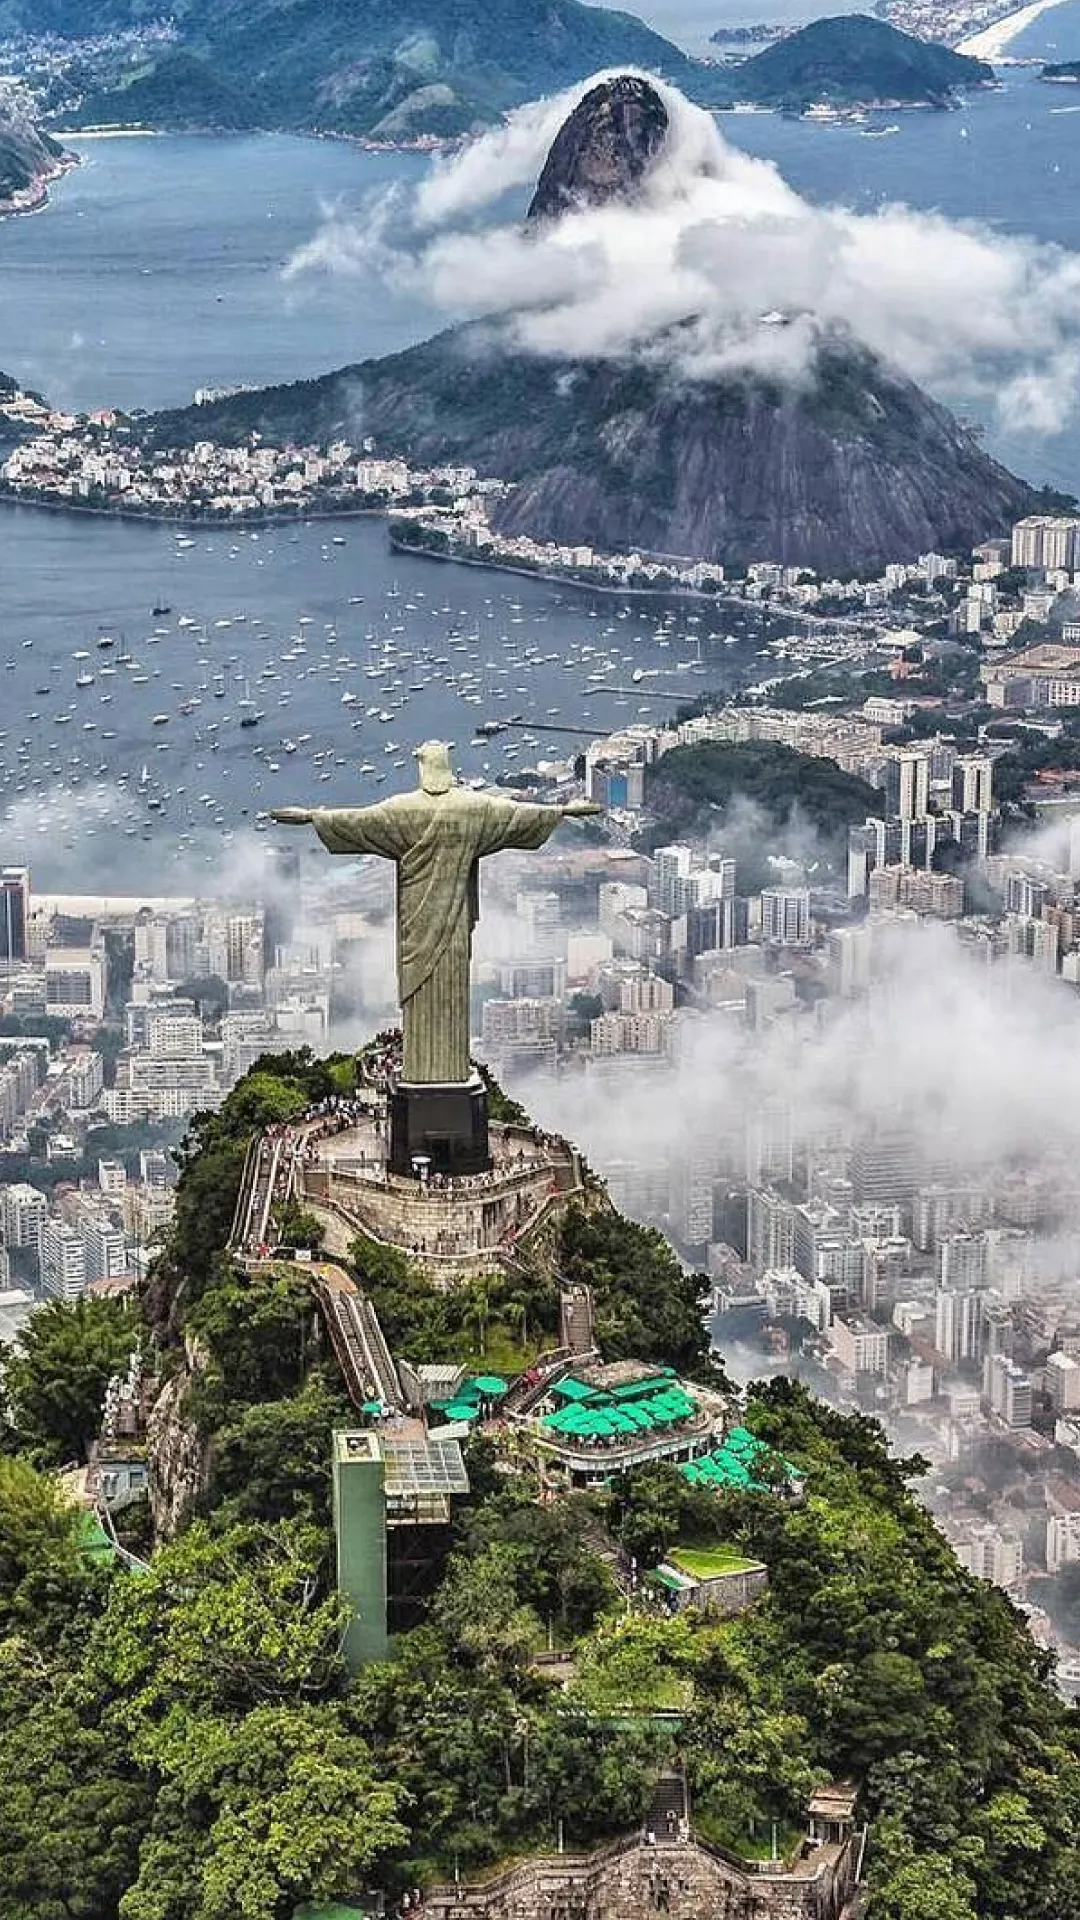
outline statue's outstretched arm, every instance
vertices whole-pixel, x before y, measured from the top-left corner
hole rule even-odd
[[[277,823],[287,825],[298,825],[311,823],[314,816],[314,810],[300,807],[291,806],[270,810],[270,817]]]

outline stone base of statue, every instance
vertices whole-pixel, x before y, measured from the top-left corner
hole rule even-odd
[[[488,1171],[491,1166],[486,1087],[476,1074],[468,1082],[447,1084],[396,1083],[389,1096],[389,1169],[395,1174],[416,1176],[421,1174],[466,1175]]]

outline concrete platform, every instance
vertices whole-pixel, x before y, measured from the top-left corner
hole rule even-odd
[[[432,1174],[422,1179],[396,1172],[390,1166],[388,1115],[381,1107],[347,1129],[309,1132],[297,1157],[296,1184],[299,1196],[353,1233],[359,1231],[384,1244],[400,1249],[445,1285],[516,1262],[519,1246],[551,1212],[565,1206],[583,1188],[578,1154],[567,1142],[536,1130],[491,1125],[489,1133],[490,1171],[463,1175]]]

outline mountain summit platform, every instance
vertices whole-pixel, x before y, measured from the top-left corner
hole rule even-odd
[[[479,1173],[414,1175],[396,1172],[391,1164],[389,1114],[377,1105],[345,1130],[308,1132],[296,1161],[296,1195],[325,1217],[330,1234],[343,1252],[345,1240],[360,1233],[404,1252],[437,1281],[449,1286],[474,1274],[516,1264],[521,1244],[582,1191],[582,1170],[578,1155],[566,1141],[534,1129],[491,1123],[489,1133],[490,1169]]]

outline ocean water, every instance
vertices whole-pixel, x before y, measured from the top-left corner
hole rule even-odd
[[[427,163],[422,155],[367,153],[342,142],[274,136],[218,136],[70,138],[83,163],[54,189],[48,209],[31,217],[0,219],[0,367],[67,405],[145,407],[187,403],[197,387],[289,380],[399,345],[425,331],[424,314],[383,282],[321,278],[287,284],[284,264],[313,235],[327,211],[419,176]]]
[[[707,686],[735,687],[761,671],[751,619],[732,643],[730,615],[703,602],[636,601],[391,553],[382,519],[370,517],[262,530],[179,534],[161,526],[10,507],[0,517],[0,864],[28,861],[39,885],[80,891],[134,887],[183,892],[251,876],[282,835],[258,819],[275,804],[362,804],[415,781],[411,749],[428,737],[450,740],[460,772],[494,778],[545,756],[561,759],[622,722],[662,718]],[[477,740],[478,723],[525,716],[534,728]]]
[[[751,638],[730,645],[725,613],[683,603],[672,609],[391,555],[379,519],[180,540],[167,528],[21,509],[0,511],[0,862],[29,859],[41,885],[90,886],[204,881],[242,848],[264,850],[277,836],[255,831],[258,814],[274,803],[367,800],[412,779],[410,748],[433,733],[456,741],[463,769],[490,775],[585,742],[568,731],[473,744],[476,722],[522,712],[535,724],[595,729],[671,712],[671,698],[761,675]],[[440,317],[376,273],[286,281],[282,267],[332,209],[354,212],[428,164],[420,155],[374,155],[334,141],[195,137],[80,141],[87,164],[59,184],[44,214],[0,223],[0,367],[75,407],[182,403],[197,386],[290,379],[407,344],[433,331]],[[769,116],[725,116],[725,136],[776,165],[803,195],[868,210],[894,199],[1080,250],[1080,119],[1068,94],[1010,68],[1002,92],[978,97],[958,113],[893,115],[900,131],[886,139]],[[1080,489],[1077,436],[1006,436],[988,423],[988,444],[1019,471]],[[239,729],[245,697],[262,713],[257,728]]]

